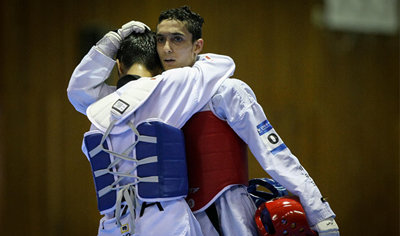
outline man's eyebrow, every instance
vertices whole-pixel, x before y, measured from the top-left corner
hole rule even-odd
[[[184,36],[184,34],[179,32],[176,32],[172,33],[168,33],[164,34],[160,33],[157,33],[156,36],[169,36],[167,35],[176,36]]]

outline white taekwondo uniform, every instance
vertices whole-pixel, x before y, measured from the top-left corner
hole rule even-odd
[[[201,110],[204,111],[211,111],[220,119],[226,121],[229,125],[249,147],[252,153],[265,171],[275,180],[285,187],[290,192],[299,197],[306,214],[309,224],[314,225],[323,220],[335,216],[328,203],[324,201],[318,188],[307,172],[301,165],[299,161],[290,151],[268,121],[263,109],[257,101],[254,93],[249,86],[242,81],[235,79],[229,79],[224,81],[210,101],[208,105]],[[214,199],[220,222],[220,230],[223,235],[258,235],[253,221],[246,220],[249,218],[254,219],[255,208],[251,206],[252,200],[245,194],[246,188],[241,185],[229,186],[218,193],[219,197]],[[218,235],[204,211],[195,212],[196,217],[200,223],[205,235]]]
[[[328,203],[322,200],[322,195],[312,179],[301,165],[298,160],[290,151],[268,121],[263,109],[258,103],[254,93],[248,85],[238,79],[226,79],[222,84],[207,105],[202,110],[210,110],[219,118],[227,121],[230,126],[249,147],[252,153],[265,171],[274,179],[300,198],[302,204],[307,216],[310,225],[314,225],[322,220],[335,216]],[[225,235],[257,235],[253,219],[255,208],[248,196],[245,187],[238,185],[229,186],[219,193],[219,197],[214,199],[220,220],[221,232]],[[74,82],[72,88],[68,93],[70,100],[77,110],[83,113],[89,105],[114,89],[102,83],[87,80]],[[208,236],[217,234],[204,212],[196,212],[195,216],[200,223],[204,234]],[[97,72],[101,74],[111,73],[103,70]]]
[[[115,65],[115,61],[103,55],[93,47],[77,67],[73,73],[67,90],[70,101],[79,112],[87,115],[92,124],[91,131],[86,133],[85,137],[98,133],[105,134],[109,148],[114,152],[120,154],[136,141],[138,136],[133,132],[132,127],[128,127],[124,122],[129,121],[136,127],[143,123],[155,121],[180,129],[190,117],[201,109],[210,99],[222,82],[233,74],[235,66],[233,61],[229,57],[213,54],[202,55],[193,67],[188,67],[170,70],[152,78],[143,78],[130,82],[118,90],[104,83]],[[129,214],[122,215],[119,220],[114,215],[115,206],[111,211],[103,211],[104,215],[99,227],[99,235],[202,235],[200,226],[182,196],[166,199],[159,198],[154,200],[161,203],[162,211],[155,205],[146,208],[144,214],[140,216],[140,209],[144,199],[135,191],[138,202],[134,224],[125,225],[131,222]],[[121,116],[116,118],[111,112],[115,105],[122,101],[128,101],[129,108]],[[125,172],[133,166],[132,162],[122,160],[116,167],[116,172]],[[123,186],[135,181],[135,178],[123,178],[119,185]],[[83,141],[83,149],[89,160],[92,156]],[[135,152],[133,148],[128,154],[135,158]],[[117,120],[112,129],[108,130],[113,120]],[[127,104],[123,104],[117,108],[125,110]],[[117,227],[116,221],[120,220],[120,225],[125,227]],[[130,197],[128,195],[124,195],[125,199]],[[136,174],[136,170],[131,173]],[[144,95],[140,95],[143,91]],[[128,212],[132,211],[132,207]]]

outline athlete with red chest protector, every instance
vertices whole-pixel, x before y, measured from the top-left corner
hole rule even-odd
[[[246,143],[260,164],[267,173],[300,199],[306,213],[308,222],[321,235],[339,235],[338,227],[334,220],[335,215],[326,201],[322,201],[322,195],[314,182],[295,156],[289,150],[269,122],[250,87],[240,80],[234,79],[229,79],[224,81],[206,107],[192,118],[183,128],[187,145],[188,170],[189,174],[189,195],[187,200],[202,228],[204,235],[258,235],[253,218],[256,209],[247,194],[244,177],[247,173],[247,164],[242,141]],[[160,15],[157,30],[158,45],[157,50],[165,69],[192,65],[195,61],[194,52],[198,53],[204,43],[201,34],[202,18],[187,7],[166,10]],[[222,179],[223,173],[229,174]],[[232,154],[231,149],[237,150]],[[238,175],[232,174],[235,170]],[[231,166],[233,161],[236,166]]]

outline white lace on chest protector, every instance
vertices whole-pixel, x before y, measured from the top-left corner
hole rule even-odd
[[[86,151],[92,166],[93,175],[95,183],[99,209],[102,214],[110,212],[114,212],[118,224],[120,224],[121,210],[122,206],[126,205],[130,213],[130,220],[132,227],[132,232],[134,231],[135,209],[137,204],[136,195],[142,200],[149,201],[171,200],[185,196],[187,192],[187,176],[185,150],[182,131],[176,128],[160,122],[143,122],[136,128],[132,119],[132,115],[151,95],[159,83],[161,79],[147,79],[130,82],[118,91],[100,100],[88,108],[87,113],[90,120],[98,130],[94,130],[87,133],[84,139]],[[112,150],[112,146],[120,144],[113,144],[110,135],[125,135],[128,130],[134,133],[135,141],[119,153]],[[122,171],[118,171],[118,166],[122,160],[132,163]],[[122,185],[122,181],[132,178],[132,182]],[[172,162],[174,167],[171,171],[166,172],[162,170],[171,170],[165,166],[171,166]]]

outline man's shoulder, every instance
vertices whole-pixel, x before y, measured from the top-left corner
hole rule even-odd
[[[236,78],[229,78],[225,80],[224,80],[222,84],[221,83],[221,88],[227,89],[232,88],[245,87],[249,87],[245,82]]]
[[[245,94],[251,96],[255,98],[255,95],[253,91],[250,86],[243,81],[239,79],[234,78],[230,78],[225,80],[224,81],[219,88],[216,94],[228,94],[228,93],[232,94],[232,97],[235,94],[243,95]]]
[[[223,84],[230,85],[235,86],[233,85],[238,85],[244,83],[243,81],[236,78],[229,78],[225,80],[224,80]]]

